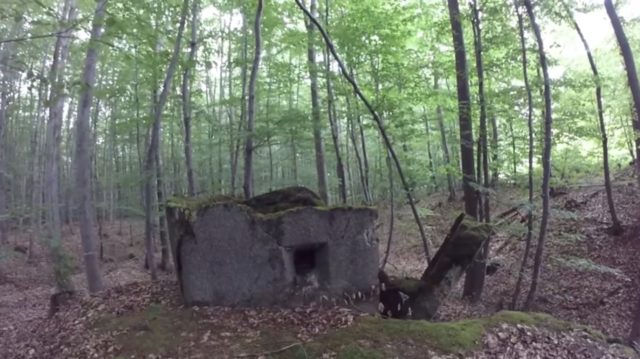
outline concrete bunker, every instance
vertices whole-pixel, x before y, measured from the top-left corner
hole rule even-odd
[[[291,187],[260,195],[245,201],[231,198],[174,198],[167,203],[167,214],[171,245],[183,298],[187,305],[293,305],[309,301],[375,298],[378,281],[378,240],[375,233],[377,211],[368,207],[326,207],[315,193],[303,187]]]

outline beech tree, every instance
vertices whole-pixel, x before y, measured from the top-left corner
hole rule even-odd
[[[305,25],[307,29],[307,52],[308,68],[310,80],[311,106],[311,116],[313,127],[313,131],[315,154],[315,160],[319,194],[323,201],[328,202],[328,197],[327,180],[324,149],[324,142],[322,132],[320,106],[318,88],[318,69],[316,61],[316,54],[315,43],[316,39],[314,34],[315,30],[315,25],[309,20],[305,19]],[[310,0],[309,10],[314,17],[317,17],[317,0]]]
[[[460,135],[460,151],[462,163],[464,200],[465,213],[472,218],[478,219],[478,210],[477,193],[473,186],[476,181],[474,164],[473,137],[471,116],[471,104],[466,55],[463,32],[459,7],[457,0],[448,0],[448,7],[451,30],[455,52],[457,94]],[[465,296],[475,296],[479,296],[482,285],[479,281],[484,278],[484,274],[479,272],[484,265],[477,263],[471,265],[467,270],[465,282]]]
[[[191,7],[191,37],[189,45],[189,53],[187,65],[183,73],[182,86],[182,100],[183,114],[184,136],[184,150],[187,180],[187,184],[188,192],[191,196],[195,195],[196,190],[193,165],[192,154],[191,128],[192,110],[191,84],[192,80],[191,71],[196,65],[196,60],[198,44],[198,34],[199,4],[199,0],[193,0]]]
[[[478,93],[480,112],[480,135],[477,155],[479,159],[477,173],[477,181],[482,182],[484,187],[478,197],[479,211],[479,220],[489,223],[491,221],[490,210],[489,186],[490,186],[487,137],[487,118],[484,76],[483,57],[482,36],[480,18],[481,18],[476,0],[473,0],[470,5],[472,13],[472,21],[474,50],[478,83]],[[489,245],[489,240],[487,240],[474,261],[469,268],[465,280],[465,284],[463,296],[469,297],[472,301],[479,301],[481,296],[484,285],[486,268],[486,261],[488,257]]]
[[[66,99],[64,78],[69,52],[71,30],[69,30],[68,24],[76,19],[76,8],[73,0],[65,0],[60,13],[60,31],[57,36],[51,65],[49,73],[49,79],[51,86],[49,100],[49,115],[47,123],[46,140],[46,156],[44,180],[45,203],[47,208],[47,229],[50,240],[50,248],[53,265],[53,269],[56,286],[59,292],[70,292],[74,290],[70,277],[69,263],[62,245],[62,222],[60,212],[60,188],[59,184],[60,168],[61,129],[62,125],[64,105]]]
[[[612,25],[620,50],[624,63],[626,71],[629,89],[631,94],[633,105],[632,123],[635,134],[635,145],[636,159],[635,163],[637,170],[639,184],[640,182],[640,154],[640,122],[640,84],[638,78],[634,57],[626,35],[618,16],[615,8],[611,0],[605,0],[604,4]]]
[[[553,122],[552,109],[551,81],[549,75],[547,59],[540,28],[536,20],[535,14],[531,0],[524,0],[524,4],[536,39],[538,51],[539,63],[542,70],[544,85],[544,142],[542,158],[543,173],[542,182],[542,211],[538,241],[535,254],[531,284],[524,307],[528,310],[534,302],[542,267],[543,256],[550,212],[550,195],[549,195],[551,167],[552,127]]]
[[[244,186],[243,184],[244,194],[246,199],[253,197],[253,175],[254,127],[256,107],[256,85],[261,57],[261,28],[263,8],[263,0],[258,0],[256,14],[254,24],[254,31],[255,43],[254,56],[249,83],[248,98],[246,137],[244,157]]]
[[[157,160],[161,123],[164,107],[167,101],[173,78],[178,62],[178,58],[180,51],[182,38],[189,6],[189,0],[184,0],[182,7],[177,34],[171,59],[167,69],[161,92],[153,109],[153,121],[148,145],[144,162],[144,191],[145,213],[145,244],[146,262],[149,267],[152,280],[157,279],[157,274],[154,257],[153,233],[153,185]]]
[[[565,10],[582,43],[593,74],[595,85],[595,94],[599,127],[602,140],[603,163],[604,185],[607,198],[607,202],[612,222],[611,231],[618,236],[622,231],[622,226],[616,212],[612,191],[610,170],[609,161],[609,150],[608,139],[604,116],[604,108],[602,98],[602,81],[599,74],[594,57],[580,27],[574,17],[569,7],[563,2]]]
[[[96,78],[96,70],[98,59],[98,42],[101,36],[106,9],[107,0],[98,0],[96,6],[92,28],[82,78],[83,87],[78,104],[78,114],[76,122],[75,175],[75,181],[78,193],[78,202],[81,216],[80,225],[85,268],[89,292],[94,293],[100,291],[103,287],[96,248],[97,236],[94,224],[94,218],[95,214],[91,188],[91,157],[92,147],[90,141],[91,137],[90,130],[90,121],[91,105],[93,97],[93,90]]]
[[[528,70],[527,46],[524,28],[523,17],[519,0],[514,0],[514,7],[517,17],[519,39],[520,41],[520,49],[522,69],[522,75],[526,92],[527,114],[528,138],[528,180],[527,225],[527,230],[525,242],[525,247],[516,282],[510,308],[514,310],[517,308],[518,301],[531,247],[533,236],[533,209],[534,203],[533,168],[534,141],[533,116],[533,102]]]

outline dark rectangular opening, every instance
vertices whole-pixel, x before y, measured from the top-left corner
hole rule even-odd
[[[328,278],[328,250],[326,244],[313,244],[298,247],[293,249],[293,254],[292,259],[296,282],[304,282],[312,277],[317,281],[318,285],[324,284]]]
[[[294,251],[294,266],[296,275],[305,276],[309,274],[315,270],[317,266],[316,255],[317,248],[301,248]]]

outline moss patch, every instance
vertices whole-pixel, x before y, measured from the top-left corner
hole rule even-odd
[[[584,329],[597,340],[604,340],[604,335],[587,327],[560,320],[546,314],[503,311],[489,317],[451,322],[436,322],[384,319],[371,317],[363,317],[350,327],[336,331],[312,342],[304,344],[304,348],[294,348],[271,357],[278,358],[315,358],[331,352],[339,358],[375,358],[398,357],[426,357],[428,351],[444,354],[465,353],[481,349],[483,336],[486,331],[501,324],[518,324],[542,327],[553,330],[564,331],[575,329]]]
[[[454,353],[467,353],[481,349],[483,336],[487,330],[503,324],[518,324],[542,327],[559,331],[578,329],[586,330],[594,339],[604,341],[605,337],[600,333],[587,327],[560,320],[546,314],[503,311],[489,317],[451,322],[437,322],[383,319],[376,317],[361,317],[350,327],[337,330],[308,342],[301,343],[295,336],[295,330],[277,327],[259,328],[259,334],[250,338],[235,335],[224,342],[204,342],[198,339],[207,331],[214,333],[212,337],[221,332],[232,332],[236,328],[227,327],[223,321],[214,326],[200,324],[189,309],[166,308],[160,305],[150,305],[147,309],[120,316],[107,317],[96,321],[95,330],[107,331],[114,335],[118,351],[114,354],[124,357],[146,357],[151,354],[171,357],[181,355],[186,345],[192,354],[215,352],[229,354],[254,354],[272,358],[292,359],[299,358],[321,358],[326,354],[339,358],[348,359],[401,357],[408,358],[427,357],[429,353],[449,354]]]
[[[116,343],[120,348],[118,355],[125,357],[137,356],[144,357],[151,353],[163,355],[177,355],[176,349],[186,340],[180,334],[185,333],[193,333],[196,329],[196,323],[191,319],[189,310],[170,310],[162,306],[153,304],[140,312],[129,313],[125,315],[103,318],[95,323],[95,330],[108,331],[114,334]]]

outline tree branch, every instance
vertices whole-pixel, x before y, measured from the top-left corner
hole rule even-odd
[[[5,39],[0,40],[0,44],[10,43],[15,42],[20,42],[32,40],[52,37],[56,37],[69,31],[77,27],[81,22],[76,22],[69,27],[58,31],[45,34],[33,35],[24,37]],[[74,38],[70,36],[66,38]]]
[[[419,230],[423,244],[427,263],[430,259],[430,255],[428,243],[424,230],[417,211],[411,190],[408,185],[398,158],[392,146],[391,142],[380,117],[361,91],[359,87],[348,71],[340,57],[337,53],[334,45],[326,31],[323,27],[305,7],[299,0],[295,0],[296,3],[306,16],[319,30],[325,42],[327,47],[338,64],[342,73],[345,78],[352,86],[355,93],[372,115],[385,144],[392,158],[403,186],[406,195],[412,210],[413,215]]]

